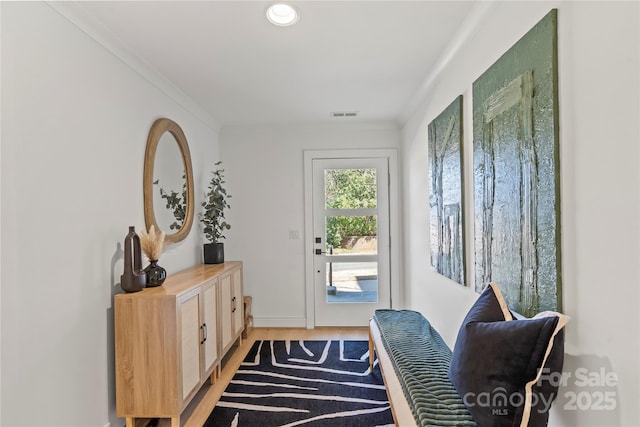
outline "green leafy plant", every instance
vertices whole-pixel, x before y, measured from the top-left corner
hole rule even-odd
[[[220,239],[226,238],[223,233],[232,227],[226,221],[224,215],[224,210],[230,208],[227,199],[232,197],[226,191],[224,187],[224,169],[217,168],[212,174],[207,193],[205,195],[205,201],[202,203],[203,211],[199,216],[199,220],[203,225],[203,231],[206,239],[212,243],[218,243]],[[222,161],[215,162],[216,167],[220,166]]]
[[[175,220],[169,227],[172,230],[179,230],[182,226],[184,222],[186,213],[186,200],[187,196],[186,191],[186,177],[183,173],[183,185],[181,193],[171,190],[167,191],[160,187],[158,179],[152,183],[159,186],[159,192],[161,198],[166,200],[166,208],[173,213]]]

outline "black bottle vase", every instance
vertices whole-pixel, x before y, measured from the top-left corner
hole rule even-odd
[[[130,293],[140,291],[145,287],[147,279],[146,273],[142,270],[141,263],[141,249],[139,236],[135,233],[135,229],[133,226],[129,226],[129,233],[125,236],[124,243],[124,271],[121,277],[120,285],[123,291]]]
[[[224,263],[224,243],[207,243],[203,245],[204,251],[204,264],[217,264]]]

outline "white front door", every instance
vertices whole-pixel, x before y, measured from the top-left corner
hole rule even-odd
[[[384,157],[360,158],[316,158],[312,160],[312,195],[313,235],[306,237],[313,239],[313,294],[316,326],[365,326],[376,308],[391,308],[389,203],[389,159]]]

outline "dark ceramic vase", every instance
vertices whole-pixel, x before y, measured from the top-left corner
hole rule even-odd
[[[204,251],[204,264],[217,264],[224,263],[224,247],[223,243],[208,243],[203,245]]]
[[[139,236],[137,235],[133,226],[129,226],[129,233],[125,236],[124,245],[124,271],[121,277],[120,285],[122,290],[129,293],[141,291],[145,287],[146,281],[146,276],[141,267],[141,250]]]
[[[150,260],[150,264],[144,269],[144,271],[147,277],[147,287],[154,287],[162,285],[166,278],[166,270],[162,267],[157,264],[158,260]]]

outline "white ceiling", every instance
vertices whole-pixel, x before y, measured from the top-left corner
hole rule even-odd
[[[266,21],[265,12],[271,1],[82,1],[66,3],[102,34],[106,34],[113,43],[162,75],[203,109],[221,126],[278,123],[313,123],[350,120],[403,122],[424,90],[430,75],[472,15],[476,5],[476,1],[292,1],[300,14],[300,21],[293,27],[275,27]],[[330,119],[330,111],[358,111],[357,119]]]

